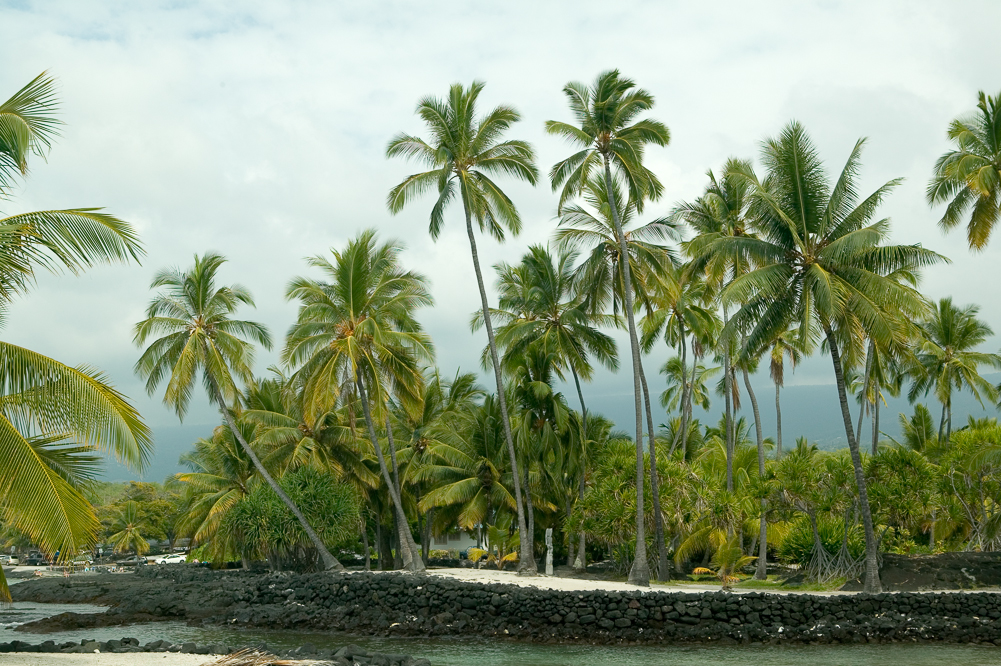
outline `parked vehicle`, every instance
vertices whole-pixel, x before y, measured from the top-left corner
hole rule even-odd
[[[165,555],[157,558],[155,561],[156,564],[184,564],[187,560],[187,555],[183,553],[175,553],[173,554]]]
[[[148,563],[145,557],[138,557],[133,555],[132,556],[116,562],[114,563],[121,566],[143,566]]]
[[[46,566],[51,564],[47,557],[42,553],[38,551],[31,551],[25,559],[24,564],[28,566]]]

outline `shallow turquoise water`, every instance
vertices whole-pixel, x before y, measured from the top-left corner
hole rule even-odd
[[[462,639],[365,638],[323,633],[255,630],[221,627],[189,627],[177,621],[39,635],[15,632],[14,627],[24,622],[68,611],[84,613],[103,611],[102,607],[79,604],[38,604],[21,602],[0,611],[0,643],[15,640],[34,642],[50,639],[59,642],[92,638],[100,641],[128,636],[137,638],[142,642],[164,639],[177,643],[191,641],[201,644],[222,643],[241,646],[265,643],[274,648],[294,648],[309,642],[318,647],[338,647],[351,643],[376,651],[408,654],[429,659],[434,666],[811,666],[816,664],[826,666],[996,666],[1001,663],[1001,648],[974,646],[904,644],[843,646],[618,646],[542,645],[477,638]]]

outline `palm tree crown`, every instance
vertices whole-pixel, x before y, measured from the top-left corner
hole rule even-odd
[[[927,201],[932,205],[948,201],[946,210],[938,225],[947,230],[957,227],[968,212],[967,236],[970,249],[984,250],[995,225],[1001,217],[1001,92],[993,98],[980,91],[976,112],[972,115],[953,120],[949,127],[948,137],[955,145],[954,149],[944,154],[936,161],[934,174],[927,188]]]

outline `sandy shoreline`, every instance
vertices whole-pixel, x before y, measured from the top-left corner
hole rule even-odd
[[[0,666],[200,666],[210,664],[218,658],[213,656],[169,653],[128,653],[116,654],[110,653],[86,654],[34,653],[0,653]]]

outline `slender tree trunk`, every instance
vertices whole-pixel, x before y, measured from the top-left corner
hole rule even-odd
[[[670,569],[668,563],[662,512],[659,494],[659,478],[656,457],[656,447],[651,406],[648,385],[641,362],[640,367],[645,409],[649,436],[650,475],[655,523],[655,544],[658,554],[658,580],[665,581],[670,579]]]
[[[879,427],[880,397],[880,386],[877,380],[874,386],[875,398],[873,407],[872,426],[872,442],[871,453],[874,457],[877,453],[879,436]]]
[[[946,418],[946,405],[947,404],[943,403],[942,410],[938,432],[938,439],[940,443],[944,442],[943,436]]]
[[[395,450],[395,445],[388,410],[388,405],[383,404],[386,410],[387,443],[390,452],[390,456],[392,467],[392,480],[397,496],[400,497],[402,507],[402,496]],[[405,541],[403,546],[397,549],[394,559],[395,568],[403,568],[405,565],[404,551],[412,541]],[[408,521],[400,524],[398,516],[394,512],[394,523],[397,533],[402,529],[410,530]],[[417,557],[416,548],[411,556]]]
[[[732,384],[733,380],[731,368],[729,348],[724,348],[724,366],[725,416],[726,474],[726,488],[728,492],[733,492],[733,463],[735,440],[732,398]],[[723,305],[724,319],[723,325],[726,326],[728,322],[727,306]]]
[[[680,407],[679,426],[672,441],[668,456],[669,461],[673,456],[674,452],[678,444],[686,442],[686,419],[690,388],[687,373],[687,348],[683,318],[679,314],[678,321],[679,325],[680,351],[681,365],[682,393],[680,403]],[[692,378],[692,382],[694,382],[695,370],[693,363]]]
[[[936,516],[936,509],[932,509],[930,531],[929,543],[929,547],[932,552],[934,552],[935,546],[935,538]]]
[[[749,374],[746,368],[742,368],[743,380],[751,403],[755,424],[755,429],[758,459],[758,467],[759,477],[763,479],[765,474],[765,455],[762,429],[758,405],[755,394],[750,383]],[[767,534],[766,501],[763,497],[760,501],[761,514],[760,518],[758,543],[759,549],[756,571],[754,578],[758,580],[767,580]]]
[[[951,395],[947,404],[947,414],[946,429],[945,442],[949,443],[951,440],[952,422],[951,401]]]
[[[371,571],[371,558],[370,547],[367,530],[367,525],[364,519],[361,526],[361,533],[363,545],[365,553],[365,560],[364,571]]]
[[[858,416],[858,420],[855,435],[857,442],[861,437],[861,429],[868,396],[868,386],[871,374],[871,366],[873,361],[874,349],[874,342],[870,340],[867,353],[865,370],[861,392],[862,398],[860,405],[860,412]]]
[[[538,574],[533,552],[532,535],[529,534],[523,502],[520,477],[510,424],[504,387],[488,302],[478,256],[470,209],[464,197],[463,202],[467,232],[481,302],[481,306],[495,378],[498,400],[501,411],[501,417],[512,473],[520,542],[518,573],[522,575],[534,575]]]
[[[207,374],[216,400],[227,423],[232,433],[251,460],[258,473],[299,521],[311,542],[319,554],[325,570],[332,570],[343,571],[344,567],[328,550],[299,509],[291,499],[267,471],[256,454],[241,434],[217,384],[211,375]]]
[[[636,526],[636,544],[634,560],[629,572],[628,583],[648,587],[650,578],[645,539],[643,433],[640,373],[640,351],[634,316],[634,302],[632,288],[629,252],[615,201],[610,167],[607,157],[603,157],[604,162],[605,184],[612,220],[619,246],[620,256],[620,271],[623,287],[624,308],[627,321],[633,370],[635,424],[637,505]]]
[[[419,572],[425,569],[417,548],[410,531],[408,521],[404,512],[401,499],[393,479],[390,475],[381,446],[378,440],[374,426],[369,399],[360,370],[356,368],[355,377],[371,442],[375,451],[383,478],[387,485],[395,512],[396,529],[399,546],[398,550],[402,558],[404,568],[412,572]]]
[[[534,548],[535,517],[534,512],[534,506],[530,494],[530,465],[526,460],[525,467],[525,483],[524,488],[526,504],[527,520],[527,526],[529,534],[533,536],[533,550],[531,555],[533,562],[535,561]]]
[[[776,433],[777,437],[776,442],[776,452],[775,459],[777,460],[781,459],[782,453],[782,420],[781,411],[780,392],[781,388],[779,383],[775,382],[775,398],[776,420]]]
[[[824,327],[834,368],[846,435],[848,440],[859,496],[859,502],[865,534],[866,548],[866,562],[865,591],[871,593],[879,593],[881,589],[878,566],[878,545],[875,537],[865,478],[857,440],[853,431],[845,381],[840,355],[832,329],[825,322]]]
[[[575,368],[571,365],[571,370],[581,407],[582,419],[582,429],[580,465],[578,496],[578,501],[583,502],[586,485],[587,451],[588,434],[587,423],[587,412],[578,375]],[[575,572],[586,572],[586,539],[582,529],[578,534],[577,551],[576,557],[570,564]]]

